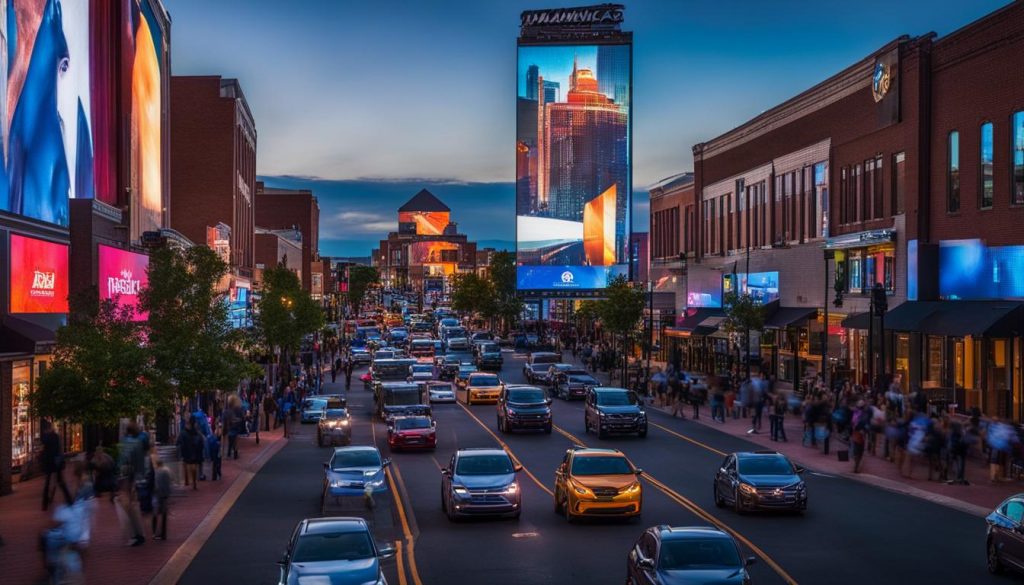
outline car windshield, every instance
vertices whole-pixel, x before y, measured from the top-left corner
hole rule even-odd
[[[421,365],[413,365],[413,372],[417,372],[421,373],[425,372],[428,373],[432,372],[433,368],[430,364],[425,364]]]
[[[304,403],[303,408],[307,410],[320,410],[325,407],[327,403],[325,400],[317,399],[307,399]]]
[[[419,389],[406,389],[387,389],[385,392],[385,404],[393,406],[410,405],[420,404],[420,396]]]
[[[571,382],[584,383],[594,383],[595,379],[588,375],[573,375],[569,377]]]
[[[729,540],[722,538],[712,539],[690,539],[666,540],[662,542],[659,564],[659,570],[709,570],[738,568],[741,564],[740,558],[736,546]]]
[[[347,417],[347,412],[343,409],[329,409],[325,411],[324,418],[329,419],[342,419]]]
[[[624,391],[620,392],[597,392],[597,404],[600,406],[621,406],[634,405],[638,404],[637,397],[631,392]]]
[[[489,475],[508,474],[513,473],[512,463],[507,455],[499,455],[466,455],[459,457],[456,470],[456,474],[463,475]]]
[[[739,473],[747,475],[794,475],[794,469],[790,462],[784,457],[780,456],[757,456],[753,457],[739,458]]]
[[[520,403],[524,404],[543,403],[546,399],[545,393],[539,389],[534,389],[514,389],[509,391],[508,401],[512,403]]]
[[[430,391],[441,392],[448,392],[452,391],[451,385],[447,384],[442,385],[434,385],[430,386]]]
[[[487,343],[482,345],[482,353],[496,353],[500,352],[500,348],[498,344],[492,343]]]
[[[476,375],[471,378],[470,383],[476,386],[495,386],[500,384],[499,380],[497,376],[493,375]]]
[[[431,420],[426,417],[415,417],[411,418],[400,418],[395,421],[395,428],[399,430],[418,429],[426,429],[431,428]]]
[[[381,467],[381,461],[379,452],[375,450],[353,450],[351,451],[342,451],[336,452],[333,458],[331,467],[335,470],[358,467]]]
[[[633,469],[624,457],[614,456],[585,456],[573,458],[571,474],[580,476],[595,475],[622,474],[629,474],[633,473]]]
[[[558,363],[559,356],[552,354],[550,355],[534,355],[532,362],[534,364],[547,364]]]
[[[368,532],[348,532],[342,533],[307,534],[299,537],[290,560],[294,563],[302,563],[365,559],[375,557],[374,549]]]

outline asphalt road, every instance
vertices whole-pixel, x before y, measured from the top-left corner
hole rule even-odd
[[[984,565],[984,520],[933,503],[808,470],[809,509],[805,515],[741,515],[714,507],[710,482],[725,452],[754,449],[755,445],[696,424],[648,411],[652,425],[646,439],[626,437],[603,440],[584,433],[582,403],[554,401],[555,434],[498,434],[493,406],[435,405],[439,444],[435,453],[392,453],[392,487],[403,501],[405,515],[398,513],[394,497],[384,499],[371,518],[378,541],[400,541],[405,547],[401,558],[386,565],[389,583],[403,585],[458,583],[477,584],[621,583],[624,579],[626,554],[644,528],[651,525],[715,525],[735,533],[745,554],[759,557],[752,569],[753,583],[826,583],[830,585],[876,583],[986,583],[1003,581],[988,575]],[[318,514],[321,465],[330,452],[315,445],[315,427],[309,426],[262,469],[191,565],[182,583],[238,582],[274,583],[277,560],[296,521]],[[575,443],[620,449],[645,471],[643,520],[639,522],[591,521],[570,525],[554,512],[550,492],[554,470],[568,447]],[[495,447],[501,441],[523,465],[523,514],[519,521],[504,519],[449,522],[440,510],[440,468],[458,447]],[[388,457],[382,424],[371,430],[369,407],[373,399],[359,386],[348,395],[359,421],[354,430],[354,444],[376,442]],[[507,382],[522,382],[521,359],[507,352],[502,377]]]

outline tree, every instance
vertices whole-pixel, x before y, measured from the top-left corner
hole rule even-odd
[[[281,362],[287,379],[290,369],[286,366],[290,363],[288,356],[299,350],[301,341],[304,336],[319,330],[324,324],[324,314],[319,306],[302,287],[295,273],[283,265],[264,270],[262,294],[258,305],[257,332],[269,349],[281,349]]]
[[[505,331],[514,325],[521,315],[523,308],[523,303],[517,294],[517,283],[515,257],[513,253],[506,251],[499,251],[492,254],[489,272],[489,278],[494,294],[493,316],[501,320]]]
[[[227,271],[227,264],[208,248],[197,246],[183,251],[173,248],[160,248],[150,256],[149,286],[140,293],[141,308],[149,313],[147,344],[153,366],[158,374],[154,383],[163,385],[168,392],[175,392],[180,396],[190,396],[199,392],[234,388],[242,379],[259,374],[259,369],[247,360],[242,350],[245,342],[243,333],[229,326],[227,301],[217,286]]]
[[[140,413],[152,413],[170,398],[161,393],[161,387],[152,383],[156,379],[145,346],[144,330],[134,320],[134,306],[119,307],[113,300],[99,301],[97,291],[93,290],[73,298],[68,323],[57,330],[53,362],[41,374],[29,400],[35,415],[89,425],[114,426],[122,418],[134,417]]]
[[[629,337],[635,331],[643,316],[646,301],[644,291],[628,281],[625,276],[620,275],[613,278],[605,290],[605,300],[597,304],[597,311],[604,326],[611,334],[620,336],[622,342],[623,360],[625,360]]]
[[[592,323],[600,318],[600,314],[599,309],[601,302],[592,300],[582,300],[579,304],[575,312],[575,316],[577,320],[577,326],[582,331],[590,332]]]
[[[737,335],[743,333],[746,347],[746,353],[749,353],[749,335],[751,331],[760,332],[764,329],[765,313],[765,307],[747,293],[741,294],[734,290],[726,294],[724,302],[725,317],[722,322],[722,327],[726,333]],[[740,350],[740,344],[736,343],[737,354]],[[748,373],[749,375],[749,355],[747,357]]]
[[[485,316],[492,314],[495,303],[495,298],[494,290],[489,280],[481,277],[474,273],[468,273],[455,276],[452,282],[451,305],[453,310],[469,314],[479,313]]]
[[[379,274],[376,268],[365,266],[351,266],[349,269],[349,283],[348,298],[353,312],[357,315],[365,298],[366,293],[370,287],[379,284],[380,278]]]

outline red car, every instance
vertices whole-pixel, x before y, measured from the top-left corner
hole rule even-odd
[[[391,450],[406,449],[436,449],[436,422],[427,416],[402,416],[394,418],[388,429],[388,443]]]

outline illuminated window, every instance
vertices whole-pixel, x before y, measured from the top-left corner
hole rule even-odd
[[[812,211],[815,211],[812,234],[813,237],[828,237],[829,229],[829,188],[828,161],[818,163],[814,165],[814,183],[815,187],[816,211],[812,206]]]
[[[854,293],[862,293],[863,286],[862,254],[858,251],[849,253],[847,273],[848,273],[849,292]]]
[[[959,131],[951,131],[948,136],[947,175],[947,213],[953,213],[958,212],[960,208],[959,143]]]
[[[883,159],[880,155],[874,162],[874,172],[871,179],[873,184],[872,188],[873,192],[873,218],[878,219],[884,217],[884,203],[883,174]]]
[[[980,129],[980,191],[979,206],[984,209],[991,208],[994,200],[993,148],[993,123],[983,123]]]
[[[1019,205],[1024,204],[1024,111],[1019,111],[1013,114],[1011,127],[1012,135],[1012,145],[1013,149],[1012,154],[1013,159],[1012,172],[1012,177],[1013,183],[1011,192],[1012,204]]]

